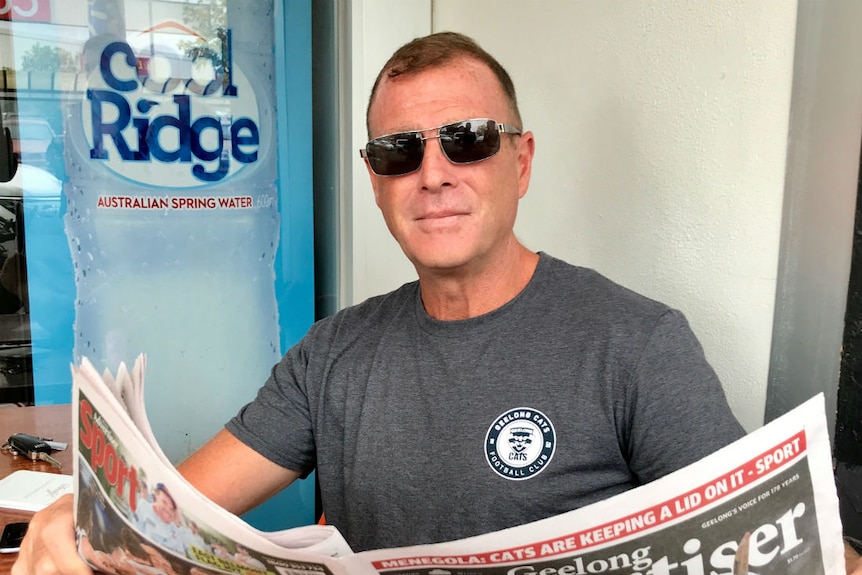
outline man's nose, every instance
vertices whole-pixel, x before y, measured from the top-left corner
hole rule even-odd
[[[446,156],[442,149],[439,135],[435,135],[426,137],[424,154],[422,164],[420,167],[420,175],[423,187],[430,189],[435,189],[452,183],[452,171],[455,166]]]

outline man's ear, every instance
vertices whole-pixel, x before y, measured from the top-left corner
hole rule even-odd
[[[533,133],[530,130],[518,137],[517,150],[517,157],[519,188],[519,198],[523,198],[526,193],[529,186],[531,175],[532,162],[535,150],[535,141]]]

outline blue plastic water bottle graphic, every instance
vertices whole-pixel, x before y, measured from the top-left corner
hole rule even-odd
[[[138,353],[147,353],[147,410],[159,443],[172,460],[182,459],[211,436],[256,390],[280,355],[273,263],[278,241],[272,1],[245,2],[240,17],[218,33],[218,38],[204,38],[178,23],[159,23],[159,31],[184,32],[190,40],[218,46],[216,53],[192,59],[175,46],[142,48],[108,27],[93,26],[84,59],[93,63],[85,95],[66,111],[68,168],[66,228],[75,266],[76,285],[75,358],[88,357],[98,368],[115,370],[121,360],[131,365]],[[103,8],[113,0],[95,0],[90,8]]]

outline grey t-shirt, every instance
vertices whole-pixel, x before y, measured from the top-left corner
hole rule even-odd
[[[589,269],[576,267],[542,253],[532,280],[516,298],[486,315],[459,321],[437,321],[425,313],[416,281],[317,322],[275,367],[256,398],[226,425],[231,433],[276,464],[305,473],[317,469],[326,521],[340,529],[355,551],[442,541],[488,532],[562,513],[631,489],[695,461],[743,435],[742,428],[731,413],[718,380],[682,314],[620,286]]]

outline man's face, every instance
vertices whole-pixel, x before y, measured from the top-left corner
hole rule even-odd
[[[177,517],[177,510],[171,498],[160,490],[155,493],[154,499],[153,508],[157,516],[165,523],[172,523],[176,521]]]
[[[422,165],[417,171],[401,176],[378,176],[369,170],[376,201],[391,232],[420,274],[424,272],[448,273],[491,264],[516,244],[513,228],[519,199],[525,194],[528,186],[534,144],[532,134],[528,132],[521,136],[501,135],[500,151],[491,158],[471,164],[454,164],[445,157],[437,139],[426,140]],[[369,114],[369,124],[373,137],[398,132],[422,129],[474,118],[488,118],[511,125],[515,121],[497,79],[486,66],[472,59],[461,59],[454,62],[409,76],[382,80]],[[427,131],[424,136],[436,136],[436,131]]]

